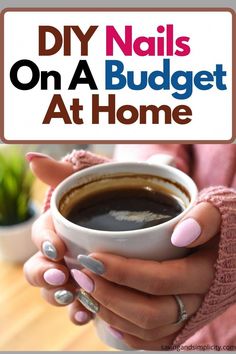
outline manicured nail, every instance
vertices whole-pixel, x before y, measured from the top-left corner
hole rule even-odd
[[[99,311],[99,305],[96,300],[95,300],[88,294],[82,289],[80,289],[77,293],[77,298],[82,304],[86,309],[95,314]]]
[[[66,279],[66,277],[64,273],[60,270],[52,268],[53,269],[48,269],[43,275],[44,280],[48,283],[48,284],[57,286],[59,285],[63,285]]]
[[[80,271],[76,269],[72,269],[71,272],[72,275],[75,280],[79,285],[79,286],[85,290],[89,293],[93,292],[94,288],[94,283],[87,275]]]
[[[123,334],[119,331],[110,326],[108,326],[108,329],[109,331],[112,335],[113,336],[117,339],[119,340],[123,339]]]
[[[66,290],[59,290],[54,293],[54,298],[57,303],[63,305],[67,305],[73,302],[74,298],[74,296],[70,291]]]
[[[83,255],[78,255],[77,259],[82,266],[96,274],[101,275],[105,272],[105,268],[103,263],[100,261],[93,258],[89,256]]]
[[[33,152],[28,152],[25,156],[26,160],[29,162],[30,162],[35,158],[49,158],[49,156],[41,153]]]
[[[57,251],[54,245],[49,241],[44,241],[42,245],[42,251],[45,256],[49,258],[54,260],[55,259],[58,257]]]
[[[80,323],[84,323],[88,321],[89,317],[87,313],[83,311],[80,311],[76,312],[74,317],[76,321]]]
[[[189,218],[187,219],[186,219],[176,226],[172,235],[171,240],[172,244],[178,247],[183,247],[189,245],[199,237],[201,233],[201,227],[198,222],[194,219],[193,218]]]

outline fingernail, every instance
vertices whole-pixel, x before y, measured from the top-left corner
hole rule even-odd
[[[72,275],[75,280],[79,285],[81,287],[89,293],[93,292],[94,288],[94,283],[87,275],[80,271],[76,269],[72,269],[71,272]]]
[[[41,153],[33,152],[28,152],[25,156],[26,160],[29,162],[30,162],[35,158],[49,158],[49,156]]]
[[[108,326],[108,329],[109,331],[112,335],[113,336],[117,339],[121,340],[122,338],[123,340],[123,334],[119,331],[110,326]]]
[[[82,289],[80,289],[77,293],[77,298],[82,304],[85,308],[95,314],[99,311],[99,305],[96,300],[95,300],[88,294]]]
[[[201,227],[198,222],[194,219],[192,218],[188,218],[176,226],[172,235],[171,240],[172,244],[178,247],[183,247],[189,245],[199,237],[201,233]]]
[[[58,257],[57,251],[54,245],[49,241],[44,241],[42,245],[42,251],[45,256],[49,258],[54,260],[55,259]]]
[[[54,293],[54,295],[55,301],[59,304],[63,305],[67,305],[73,302],[74,298],[74,296],[70,291],[66,290],[59,290]]]
[[[87,322],[89,317],[87,313],[83,311],[80,311],[76,312],[74,317],[76,321],[80,323],[84,323]]]
[[[105,268],[103,263],[100,261],[93,258],[89,256],[83,255],[78,255],[77,259],[82,266],[96,274],[101,275],[105,272]]]
[[[49,284],[51,285],[55,285],[55,286],[64,284],[66,277],[64,273],[60,270],[56,269],[52,268],[54,269],[48,269],[43,275],[44,280]]]

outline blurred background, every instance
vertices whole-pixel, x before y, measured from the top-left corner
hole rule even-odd
[[[48,350],[95,351],[105,350],[110,351],[114,350],[104,345],[96,335],[92,323],[85,326],[76,326],[69,321],[66,308],[53,307],[45,302],[41,297],[39,289],[31,287],[24,278],[22,271],[22,265],[25,260],[35,253],[35,248],[30,239],[30,231],[32,223],[39,216],[47,186],[32,177],[24,157],[25,153],[31,151],[36,151],[48,154],[58,159],[75,149],[86,149],[99,154],[111,157],[114,149],[114,145],[93,144],[89,145],[70,145],[66,144],[58,145],[27,145],[21,146],[0,144],[0,282],[1,286],[0,297],[0,351],[44,351]]]

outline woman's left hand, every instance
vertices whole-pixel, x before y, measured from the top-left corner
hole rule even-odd
[[[157,350],[164,349],[172,344],[179,331],[185,325],[185,321],[178,323],[180,312],[179,306],[174,295],[179,296],[189,317],[195,314],[210,286],[214,276],[214,265],[217,258],[220,226],[221,218],[217,209],[208,203],[201,203],[193,208],[176,227],[171,240],[175,245],[195,248],[194,253],[182,259],[165,261],[161,262],[126,258],[109,254],[97,253],[79,257],[81,264],[85,267],[81,272],[77,270],[72,271],[74,277],[77,282],[99,305],[97,316],[104,320],[113,335],[121,339],[131,347],[136,349]],[[70,308],[70,316],[72,320],[80,305],[75,301]],[[84,302],[83,292],[79,299]]]

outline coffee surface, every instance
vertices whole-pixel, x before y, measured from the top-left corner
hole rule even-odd
[[[182,212],[184,208],[178,199],[171,195],[161,192],[163,191],[154,190],[147,186],[143,188],[131,186],[133,187],[124,186],[108,191],[104,190],[95,192],[84,197],[76,203],[70,208],[65,216],[68,220],[78,225],[91,229],[106,231],[128,231],[142,229],[154,226],[165,222],[173,218]]]

